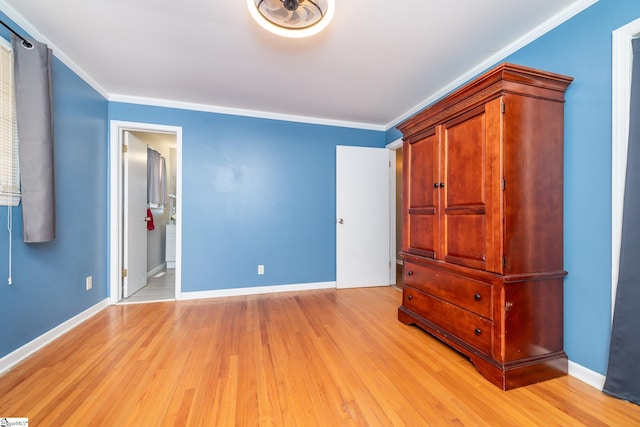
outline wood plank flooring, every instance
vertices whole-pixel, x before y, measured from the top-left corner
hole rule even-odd
[[[392,287],[346,290],[326,290],[204,300],[110,306],[0,377],[0,417],[28,417],[32,426],[436,426],[640,426],[640,407],[610,397],[572,377],[565,377],[504,393],[483,379],[466,359],[417,328],[404,326],[395,319],[402,294]]]

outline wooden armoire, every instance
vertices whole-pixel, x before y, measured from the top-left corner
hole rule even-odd
[[[479,372],[491,382],[505,390],[565,375],[567,371],[567,358],[563,348],[563,281],[566,273],[563,268],[563,127],[564,93],[573,78],[521,66],[505,63],[482,75],[398,126],[403,135],[403,234],[404,284],[402,305],[398,309],[398,319],[405,324],[415,324],[467,356]]]

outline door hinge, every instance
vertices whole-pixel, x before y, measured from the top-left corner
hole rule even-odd
[[[122,269],[122,272],[121,272],[123,279],[125,276],[126,278],[128,273],[127,269]]]
[[[123,153],[127,153],[128,151],[128,147],[127,145],[123,145],[122,151]]]
[[[502,257],[502,267],[505,268],[506,266],[507,261],[506,257]]]
[[[506,180],[503,178],[501,181],[501,189],[504,190],[505,190],[506,186]]]
[[[505,114],[506,108],[504,101],[501,100],[500,104],[501,112]]]

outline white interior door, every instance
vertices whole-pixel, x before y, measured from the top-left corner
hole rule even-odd
[[[389,150],[376,148],[337,146],[336,158],[336,283],[338,288],[377,286],[388,286],[390,275],[390,224],[389,187],[390,179]]]
[[[124,157],[124,213],[123,264],[123,268],[128,272],[123,279],[123,297],[127,298],[146,285],[147,279],[147,146],[138,138],[126,130],[124,136],[124,143],[127,148]]]

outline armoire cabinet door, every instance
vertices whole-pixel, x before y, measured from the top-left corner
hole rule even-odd
[[[485,270],[488,264],[488,258],[492,257],[491,223],[494,208],[491,204],[494,187],[500,184],[493,179],[492,168],[492,156],[496,145],[500,144],[499,137],[500,133],[492,131],[500,124],[500,100],[497,99],[443,124],[443,164],[444,186],[441,196],[443,201],[442,214],[444,260],[447,262]]]
[[[406,217],[404,222],[405,251],[434,259],[438,257],[440,240],[439,221],[440,175],[440,143],[437,129],[433,128],[405,145],[404,150],[404,176],[403,181],[410,184],[404,186],[404,210]]]

